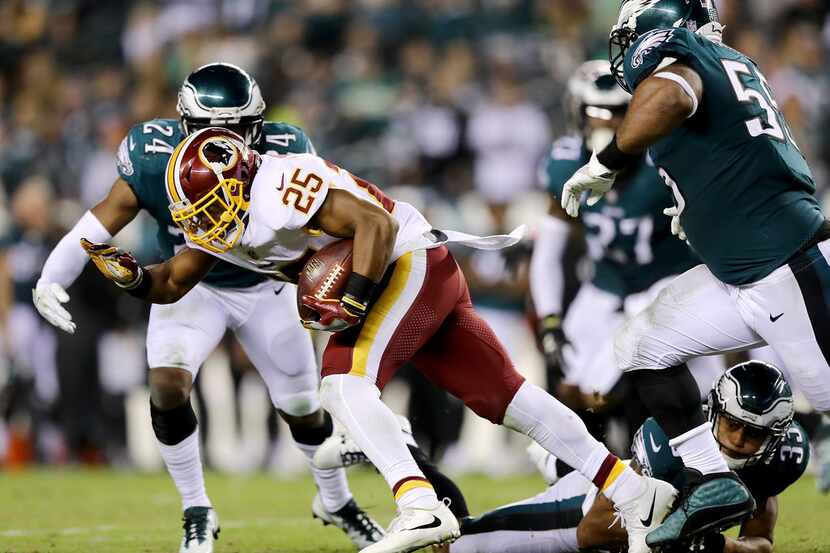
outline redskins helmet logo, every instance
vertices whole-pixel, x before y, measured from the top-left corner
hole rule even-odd
[[[203,141],[198,150],[198,155],[203,164],[212,168],[214,172],[221,175],[227,170],[233,168],[239,160],[239,151],[236,145],[229,138],[222,136],[214,136]]]

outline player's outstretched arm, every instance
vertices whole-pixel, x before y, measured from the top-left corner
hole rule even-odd
[[[610,148],[616,147],[623,155],[638,155],[645,151],[648,147],[669,134],[695,113],[703,93],[703,84],[698,73],[686,65],[675,63],[658,71],[638,85],[634,92],[629,108]],[[606,150],[599,155],[600,161],[608,160],[610,151]],[[612,169],[619,169],[613,164],[616,159],[605,164]]]
[[[94,243],[82,238],[81,245],[101,273],[129,294],[151,303],[167,304],[176,302],[202,280],[219,260],[206,252],[185,247],[174,256],[162,263],[146,267],[140,266],[134,256],[130,253],[105,243]]]
[[[33,302],[37,309],[46,320],[55,326],[69,333],[74,333],[75,325],[70,313],[61,305],[69,300],[66,290],[79,276],[88,260],[87,256],[79,245],[80,238],[85,237],[94,242],[105,242],[109,240],[131,221],[135,218],[140,209],[137,197],[127,183],[119,177],[114,183],[107,197],[83,215],[73,228],[67,233],[51,252],[45,263],[40,277],[33,292]]]
[[[561,201],[562,208],[572,217],[577,217],[583,193],[589,192],[588,205],[593,205],[611,188],[617,175],[623,170],[639,161],[644,151],[650,146],[682,125],[685,120],[694,115],[703,93],[703,85],[699,75],[688,66],[676,62],[642,81],[635,90],[625,117],[610,144],[600,152],[594,152],[588,164],[579,169],[564,185]]]
[[[202,251],[185,247],[179,251],[176,255],[162,263],[144,268],[145,278],[149,279],[149,285],[145,285],[147,294],[136,295],[148,302],[164,304],[176,302],[180,299],[205,277],[218,261],[216,257]]]

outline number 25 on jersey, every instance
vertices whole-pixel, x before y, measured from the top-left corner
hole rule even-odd
[[[279,190],[284,187],[284,191],[282,197],[282,201],[285,205],[293,207],[304,214],[307,214],[313,204],[316,194],[320,189],[323,183],[323,179],[314,173],[310,172],[303,179],[301,175],[301,169],[297,168],[294,172],[288,184],[286,186],[284,174]]]

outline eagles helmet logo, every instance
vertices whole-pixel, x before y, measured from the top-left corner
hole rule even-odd
[[[671,38],[674,32],[673,28],[666,30],[658,30],[648,34],[643,37],[642,41],[638,46],[633,55],[631,63],[632,68],[636,68],[641,66],[646,55]]]

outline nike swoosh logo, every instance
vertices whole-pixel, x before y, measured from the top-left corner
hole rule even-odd
[[[774,315],[770,314],[770,321],[774,323],[775,322],[780,318],[782,317],[784,313],[782,311],[782,313],[776,316],[772,316]]]
[[[649,434],[649,438],[650,440],[651,446],[654,452],[657,453],[662,449],[662,444],[658,446],[655,442],[654,439],[653,435]]]
[[[435,515],[431,515],[433,516],[433,520],[429,523],[424,524],[419,526],[407,529],[407,530],[412,531],[416,530],[436,528],[441,525],[441,521]],[[656,491],[655,494],[656,496]],[[653,505],[652,508],[653,510]]]
[[[650,510],[647,519],[641,519],[640,521],[646,528],[650,526],[651,522],[652,522],[654,509],[656,501],[656,492],[655,490]]]
[[[131,135],[129,138],[128,144],[129,142],[129,150],[132,151],[133,151],[135,147],[135,143],[133,138]]]
[[[285,175],[283,173],[281,176],[281,181],[280,186],[276,188],[277,191],[281,191],[284,187],[284,180]]]

